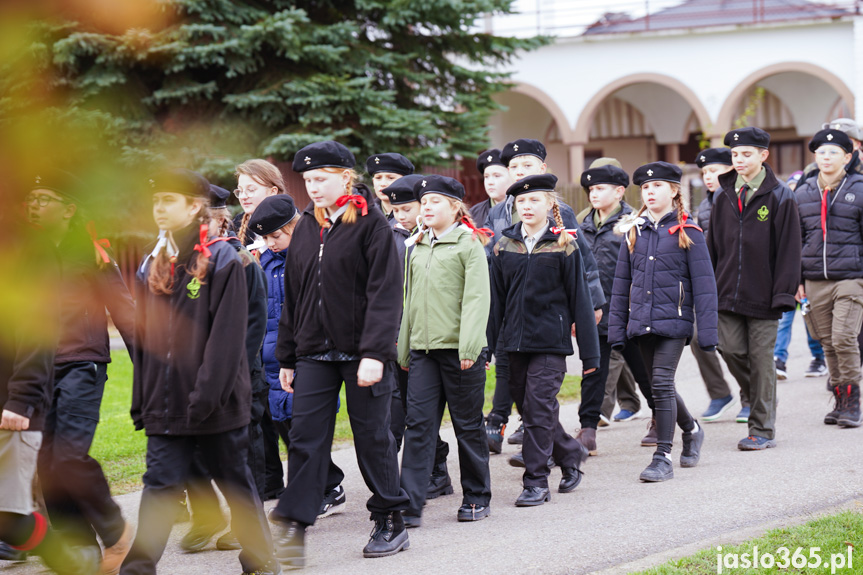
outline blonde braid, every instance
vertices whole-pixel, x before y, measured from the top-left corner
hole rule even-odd
[[[240,229],[238,233],[238,238],[241,243],[245,245],[246,234],[250,219],[251,215],[250,213],[245,213],[243,216],[241,225]]]
[[[569,233],[565,230],[565,226],[560,211],[559,202],[554,198],[552,207],[553,217],[557,226],[561,231],[559,235],[558,242],[559,246],[563,247],[571,243],[572,239]]]
[[[685,215],[685,210],[679,193],[673,200],[673,202],[676,206],[677,210],[677,220],[680,227],[678,232],[679,236],[679,247],[682,249],[688,249],[694,242],[687,235],[683,226]]]
[[[628,244],[628,248],[631,254],[634,250],[635,242],[638,235],[634,225],[628,232],[629,239]],[[636,215],[636,217],[640,217],[646,210],[646,206],[642,206]]]

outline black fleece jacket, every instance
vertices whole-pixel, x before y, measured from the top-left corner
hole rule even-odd
[[[146,260],[138,274],[136,285],[136,337],[131,415],[137,429],[145,429],[147,435],[193,435],[214,434],[246,426],[250,423],[251,395],[246,338],[248,315],[248,300],[245,271],[234,247],[225,242],[214,243],[209,248],[212,252],[204,283],[198,284],[188,272],[187,266],[197,253],[193,249],[198,240],[198,228],[195,224],[175,234],[179,253],[176,264],[173,292],[168,295],[155,295],[146,283],[152,262]]]
[[[398,329],[402,306],[401,271],[392,230],[381,211],[370,206],[366,217],[358,214],[355,223],[346,224],[341,217],[327,231],[321,228],[314,216],[314,207],[311,203],[295,228],[285,264],[285,300],[280,321],[276,357],[282,368],[295,368],[298,357],[320,354],[334,349],[344,353],[385,362],[396,360],[394,335]]]
[[[797,204],[794,194],[785,184],[778,181],[770,167],[764,163],[766,174],[763,183],[740,214],[735,186],[737,173],[733,170],[719,177],[721,189],[716,192],[707,237],[707,244],[715,274],[718,296],[718,309],[758,319],[779,319],[782,313],[796,307],[795,295],[800,282],[801,262],[801,233]]]

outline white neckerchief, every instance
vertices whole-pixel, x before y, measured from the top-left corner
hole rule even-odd
[[[177,256],[179,252],[178,248],[175,243],[172,236],[169,241],[167,230],[160,230],[156,245],[152,252],[146,257],[142,263],[140,270],[142,273],[150,259],[155,259],[161,250],[165,249],[166,253],[169,258]]]

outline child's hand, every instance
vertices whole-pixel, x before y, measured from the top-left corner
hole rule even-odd
[[[588,375],[592,373],[598,369],[596,368],[592,368],[584,371],[584,375]]]
[[[574,339],[576,336],[576,327],[574,322],[571,327],[571,335]],[[601,314],[601,309],[600,312]]]
[[[383,364],[381,361],[370,358],[363,358],[360,362],[357,373],[358,385],[361,387],[369,387],[380,381],[383,375]]]
[[[279,378],[281,386],[284,391],[288,393],[293,393],[292,383],[294,376],[294,369],[281,368],[279,374]]]
[[[803,283],[798,288],[795,298],[798,303],[802,303],[805,298],[806,300],[806,296]]]
[[[485,365],[485,370],[488,371],[490,370],[490,362],[486,362]]]
[[[0,419],[0,429],[14,431],[25,431],[29,429],[30,419],[8,410],[2,410],[2,419]]]
[[[461,370],[465,370],[469,369],[475,364],[475,360],[471,360],[467,359],[469,360],[461,360],[460,365]]]
[[[602,309],[598,309],[594,311],[595,315],[595,320],[597,325],[600,323],[603,315]],[[573,331],[573,337],[574,335],[574,329]]]

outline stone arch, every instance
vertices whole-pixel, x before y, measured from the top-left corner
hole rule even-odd
[[[815,77],[833,89],[846,104],[851,111],[851,117],[854,117],[854,109],[855,99],[853,93],[843,80],[831,72],[819,66],[805,62],[784,62],[764,67],[752,73],[741,81],[731,92],[725,100],[717,118],[715,133],[719,138],[731,129],[735,112],[741,100],[755,84],[769,77],[785,73],[800,73]]]
[[[666,88],[672,91],[682,98],[692,109],[701,127],[706,130],[711,126],[711,120],[706,108],[691,88],[679,80],[666,75],[653,73],[636,73],[619,78],[601,88],[588,102],[585,106],[576,122],[573,132],[574,142],[584,144],[588,142],[591,127],[595,113],[603,101],[622,89],[635,84],[655,84]]]
[[[554,99],[542,90],[533,85],[522,82],[514,82],[509,89],[513,92],[527,96],[535,100],[545,108],[554,120],[557,126],[562,142],[566,144],[574,141],[572,131],[566,116],[563,111]]]

